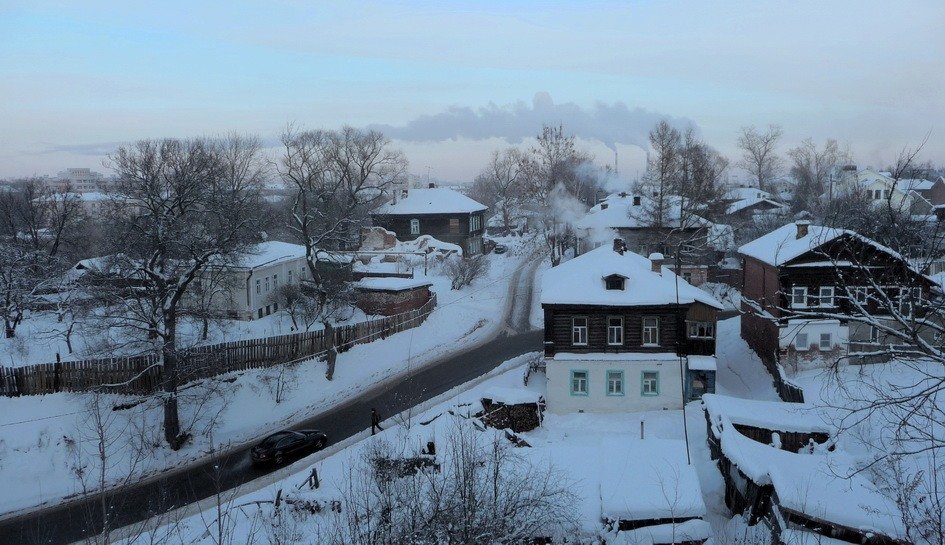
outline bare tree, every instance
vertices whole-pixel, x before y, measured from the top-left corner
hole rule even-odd
[[[783,134],[781,127],[777,125],[769,125],[766,131],[762,132],[753,126],[742,127],[737,142],[738,147],[743,151],[743,156],[737,165],[745,170],[757,180],[759,189],[768,190],[770,184],[780,173],[782,166],[782,159],[777,155],[776,148]]]
[[[78,234],[77,227],[84,218],[84,214],[79,195],[69,191],[57,192],[50,190],[40,181],[31,179],[24,182],[15,190],[7,190],[0,192],[0,228],[9,240],[24,244],[31,249],[44,252],[51,256],[57,256],[64,244],[75,245]]]
[[[474,188],[477,194],[488,200],[501,219],[503,228],[507,233],[520,212],[522,192],[525,177],[524,158],[522,152],[515,148],[506,148],[505,150],[493,152],[489,163],[477,177],[474,182]]]
[[[443,264],[444,271],[451,280],[451,289],[458,290],[465,286],[470,285],[472,281],[484,275],[488,269],[488,262],[485,256],[481,254],[464,259],[458,256],[452,256],[446,260]]]
[[[647,171],[642,181],[642,188],[648,195],[647,203],[643,212],[647,224],[658,229],[663,227],[668,221],[672,204],[671,197],[680,184],[680,173],[681,161],[680,152],[681,137],[679,131],[664,120],[658,123],[649,133],[649,139],[651,151],[648,158]]]
[[[299,131],[289,126],[282,137],[283,152],[277,166],[278,174],[293,195],[292,227],[298,239],[306,248],[307,263],[313,280],[317,283],[321,282],[320,260],[328,258],[331,250],[345,249],[352,241],[370,210],[385,200],[385,195],[395,184],[404,180],[407,162],[402,153],[392,149],[390,143],[381,133],[345,127],[338,131]]]
[[[246,251],[257,235],[258,188],[260,180],[260,143],[254,138],[232,136],[221,140],[208,139],[143,141],[120,148],[109,160],[120,180],[110,192],[114,204],[108,217],[114,261],[125,281],[122,285],[108,287],[104,294],[110,305],[112,324],[126,331],[130,338],[148,343],[161,357],[164,398],[164,432],[166,441],[175,449],[180,448],[187,437],[181,433],[177,389],[186,376],[179,354],[178,323],[186,294],[210,264],[224,262]]]
[[[587,207],[596,203],[598,187],[596,178],[590,175],[591,156],[576,149],[574,136],[565,134],[563,126],[556,127],[545,125],[534,146],[525,154],[522,164],[522,171],[527,202],[539,223],[553,265],[557,265],[562,257],[566,240],[574,238],[570,225],[586,212]]]
[[[842,156],[836,140],[827,140],[822,149],[818,149],[816,144],[811,139],[807,139],[796,147],[791,149],[788,153],[792,160],[791,173],[796,182],[794,197],[791,204],[793,211],[798,212],[804,210],[810,211],[815,210],[825,192],[828,196],[828,202],[833,199],[835,173]]]

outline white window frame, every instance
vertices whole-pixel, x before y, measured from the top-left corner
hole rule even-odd
[[[641,373],[641,384],[640,388],[642,397],[660,396],[660,380],[659,371],[647,370],[643,370]],[[651,377],[647,377],[647,375],[652,375]]]
[[[821,332],[819,340],[818,347],[821,350],[830,350],[833,346],[833,342],[832,333],[828,332]],[[825,339],[827,347],[825,346]]]
[[[572,396],[589,396],[589,371],[581,369],[572,369],[570,372],[570,384],[569,389]],[[584,375],[579,379],[578,374]]]
[[[588,340],[589,318],[586,316],[575,316],[571,318],[571,344],[574,346],[588,346]],[[579,320],[583,321],[583,325],[578,325]]]
[[[803,286],[793,286],[791,289],[791,308],[807,308],[808,300],[807,302],[808,292],[808,288]],[[798,295],[800,294],[802,303],[798,304]]]
[[[794,345],[796,349],[802,351],[806,351],[810,349],[809,335],[805,332],[795,334]],[[801,342],[803,339],[803,343]]]
[[[851,288],[852,295],[855,303],[857,303],[862,306],[868,302],[868,286],[856,286]]]
[[[688,337],[694,339],[715,339],[715,325],[713,322],[697,321],[688,321]]]
[[[642,320],[642,346],[659,346],[660,338],[659,326],[660,322],[659,317],[655,316],[644,316]],[[649,325],[648,322],[652,322]]]
[[[818,290],[818,307],[833,307],[835,303],[834,296],[835,298],[835,288],[832,286],[821,286]],[[826,299],[830,303],[824,304]]]
[[[278,281],[278,273],[277,273],[273,275],[273,290],[278,289],[279,284]]]
[[[257,278],[256,281],[256,293],[257,295],[261,294],[261,280]]]
[[[625,384],[624,377],[625,375],[623,370],[606,370],[606,396],[625,396]]]
[[[906,287],[904,288],[899,288],[898,305],[899,313],[906,317],[913,317],[916,305],[921,302],[922,290],[920,287]]]
[[[271,277],[267,276],[265,278],[264,276],[265,282],[265,292],[268,293],[269,293],[270,289],[270,278]]]
[[[624,343],[624,320],[622,316],[607,316],[607,346],[622,346]],[[612,324],[612,320],[619,321],[619,325]]]
[[[410,231],[411,235],[420,235],[420,222],[418,218],[414,218],[410,220]]]

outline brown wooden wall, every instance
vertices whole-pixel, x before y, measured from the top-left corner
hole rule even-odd
[[[462,213],[439,214],[395,215],[373,215],[372,220],[374,224],[396,233],[398,240],[413,240],[423,235],[430,235],[444,242],[448,242],[460,245],[466,253],[469,248],[468,241],[472,238],[478,238],[483,236],[486,220],[482,211],[474,214]],[[470,218],[474,215],[481,216],[481,228],[473,232],[469,231]],[[411,234],[410,225],[411,219],[418,219],[420,224],[420,235]],[[459,226],[457,230],[451,232],[450,225],[450,219],[459,219]]]

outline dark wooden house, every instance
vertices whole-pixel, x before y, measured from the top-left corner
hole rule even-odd
[[[475,255],[483,252],[483,237],[487,207],[455,190],[447,188],[438,188],[431,184],[426,188],[396,189],[392,199],[372,212],[372,223],[395,233],[399,240],[413,240],[425,234],[445,242],[456,244],[462,248],[464,255]]]
[[[922,302],[930,298],[933,282],[918,272],[898,253],[852,231],[812,225],[804,220],[784,226],[738,248],[743,265],[743,315],[741,325],[741,334],[774,374],[778,363],[819,365],[845,356],[851,351],[888,342],[876,328],[847,319],[855,313],[881,318],[888,306],[877,303],[887,297],[905,317],[921,312]]]
[[[715,389],[715,336],[718,311],[723,307],[711,295],[690,285],[663,265],[663,255],[653,253],[649,259],[626,250],[621,239],[615,239],[613,247],[600,247],[549,270],[543,278],[542,295],[545,329],[545,362],[548,379],[547,404],[551,412],[612,412],[682,407],[684,400]]]

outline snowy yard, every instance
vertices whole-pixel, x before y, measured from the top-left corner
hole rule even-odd
[[[427,364],[453,351],[461,339],[465,348],[487,341],[503,327],[512,275],[526,257],[525,251],[489,257],[491,266],[486,276],[459,291],[449,290],[449,278],[431,276],[440,303],[426,323],[382,341],[356,346],[338,356],[334,380],[326,381],[324,362],[308,361],[289,368],[279,367],[234,374],[228,381],[206,381],[182,394],[181,421],[194,435],[193,442],[175,453],[160,445],[162,412],[158,401],[145,398],[141,404],[115,412],[110,407],[137,401],[127,396],[101,396],[105,433],[110,444],[106,482],[113,484],[122,483],[130,472],[132,480],[176,468],[211,453],[249,442],[272,430],[323,411],[366,390],[380,387],[413,368]],[[50,504],[82,492],[83,487],[94,489],[98,462],[95,452],[99,435],[91,417],[94,395],[62,393],[30,397],[0,398],[0,481],[5,483],[0,499],[0,513],[9,513],[44,504]]]

